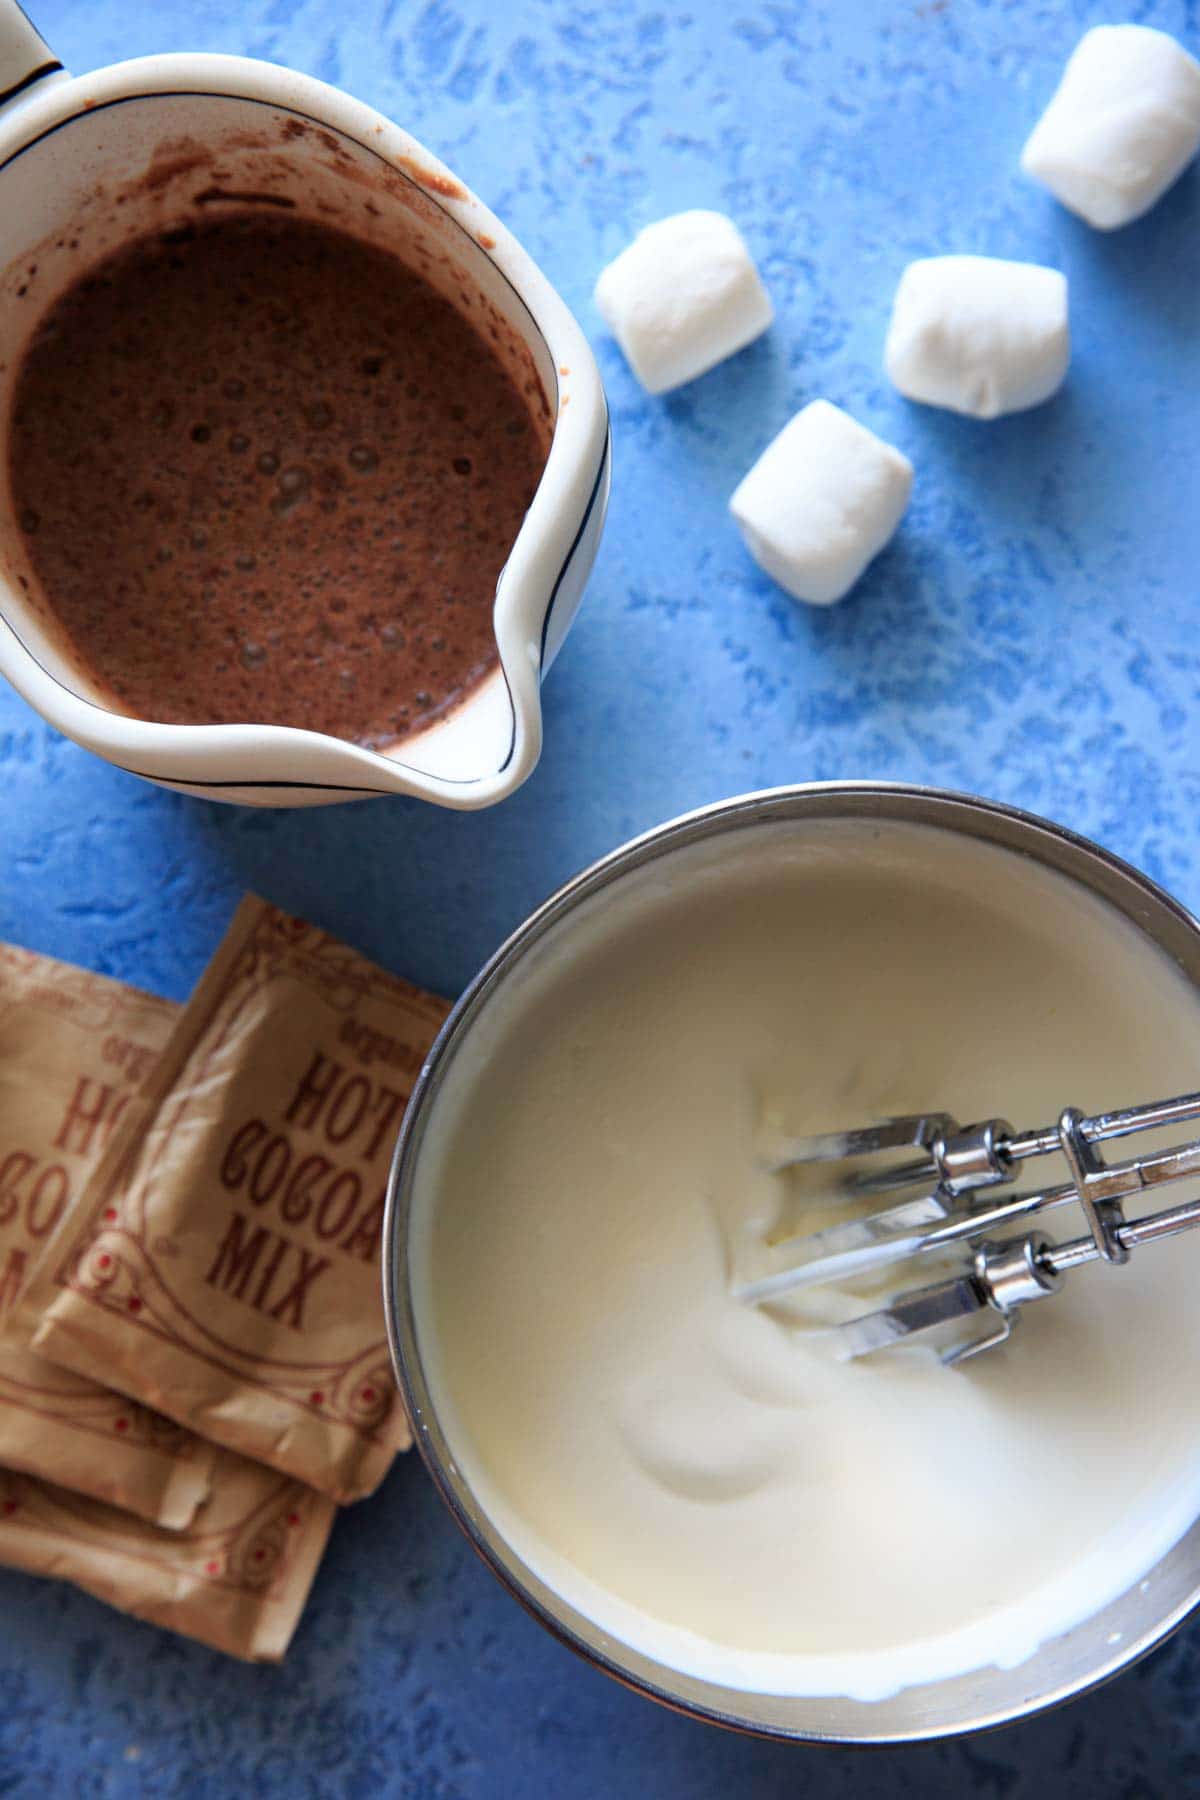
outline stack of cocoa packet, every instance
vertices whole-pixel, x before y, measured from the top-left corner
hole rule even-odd
[[[407,1097],[448,1004],[388,975],[319,930],[248,897],[186,1008],[25,950],[0,945],[0,1563],[70,1580],[120,1608],[247,1659],[279,1660],[297,1624],[338,1506],[370,1494],[410,1436],[388,1365],[378,1267],[386,1172]]]

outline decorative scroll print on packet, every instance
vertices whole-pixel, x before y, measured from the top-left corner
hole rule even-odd
[[[177,1424],[82,1375],[67,1373],[28,1349],[28,1326],[18,1323],[14,1308],[37,1260],[57,1228],[78,1222],[79,1198],[132,1094],[153,1066],[180,1011],[176,1005],[109,979],[13,946],[0,944],[0,1462],[134,1512],[143,1518],[176,1529],[188,1524],[208,1493],[214,1450]]]
[[[335,1514],[333,1503],[298,1483],[231,1453],[216,1451],[212,1491],[193,1524],[184,1532],[163,1531],[116,1509],[27,1476],[0,1470],[0,1562],[34,1573],[65,1578],[125,1612],[176,1631],[246,1660],[280,1661],[301,1614]]]
[[[35,1348],[65,1366],[86,1371],[102,1363],[109,1381],[204,1435],[289,1473],[345,1503],[372,1491],[410,1435],[389,1371],[380,1288],[379,1251],[387,1169],[408,1094],[449,1005],[382,971],[330,936],[251,897],[244,901],[151,1078],[131,1104],[88,1191],[88,1223],[59,1231],[34,1283]]]

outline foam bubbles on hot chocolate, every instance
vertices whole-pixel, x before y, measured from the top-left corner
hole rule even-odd
[[[518,380],[470,321],[393,256],[302,219],[242,214],[133,243],[64,295],[33,339],[18,379],[11,421],[10,478],[30,566],[77,657],[117,708],[166,722],[246,721],[301,725],[384,747],[443,716],[496,666],[491,614],[495,585],[536,487],[548,442],[548,408],[530,364]],[[279,629],[267,655],[263,616]]]

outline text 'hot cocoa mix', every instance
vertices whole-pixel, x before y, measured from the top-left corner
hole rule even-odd
[[[378,969],[322,931],[248,898],[190,1002],[155,1073],[130,1106],[91,1186],[86,1224],[60,1230],[36,1277],[26,1311],[36,1349],[71,1369],[104,1367],[107,1380],[206,1436],[296,1476],[343,1502],[372,1491],[410,1434],[390,1375],[380,1289],[380,1243],[388,1165],[407,1097],[449,1005]]]
[[[389,252],[287,213],[243,212],[139,239],[89,270],[53,305],[31,341],[16,383],[10,426],[9,483],[31,573],[83,671],[117,710],[164,723],[240,722],[302,726],[385,750],[446,715],[494,668],[493,591],[543,470],[550,438],[549,407],[527,351],[500,356],[478,298],[462,292],[462,311]]]

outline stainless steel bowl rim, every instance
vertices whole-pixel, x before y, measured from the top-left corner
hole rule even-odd
[[[1142,898],[1147,912],[1168,917],[1197,957],[1193,978],[1200,986],[1200,921],[1148,876],[1094,841],[1031,812],[963,792],[892,782],[853,781],[798,784],[754,791],[693,810],[640,834],[589,865],[553,893],[503,942],[460,996],[430,1050],[412,1092],[390,1167],[383,1228],[383,1294],[389,1349],[418,1449],[441,1497],[474,1550],[515,1598],[560,1642],[625,1685],[676,1711],[742,1732],[815,1744],[875,1745],[922,1741],[996,1728],[1039,1713],[1100,1686],[1163,1642],[1200,1602],[1200,1555],[1190,1590],[1150,1625],[1113,1643],[1085,1672],[998,1706],[981,1704],[967,1717],[888,1723],[886,1715],[908,1696],[929,1695],[973,1678],[957,1677],[877,1701],[831,1701],[811,1696],[812,1708],[856,1709],[862,1716],[861,1730],[768,1724],[723,1705],[684,1697],[584,1636],[499,1560],[431,1439],[430,1416],[404,1271],[410,1195],[425,1125],[449,1063],[485,1004],[524,955],[576,907],[630,873],[689,844],[757,823],[837,817],[896,821],[961,831],[1025,855],[1053,846],[1063,860],[1045,859],[1095,893],[1101,876]],[[1160,949],[1172,954],[1162,937],[1138,911],[1119,907]],[[736,1700],[738,1692],[694,1679],[695,1684]],[[804,1707],[806,1696],[780,1696],[780,1703]],[[1022,1669],[1031,1671],[1049,1647],[1044,1645]],[[1100,1620],[1130,1597],[1127,1593],[1096,1617]],[[624,1656],[647,1663],[651,1660],[618,1645]],[[1200,1534],[1199,1520],[1181,1543]],[[579,1616],[565,1600],[562,1612]]]

